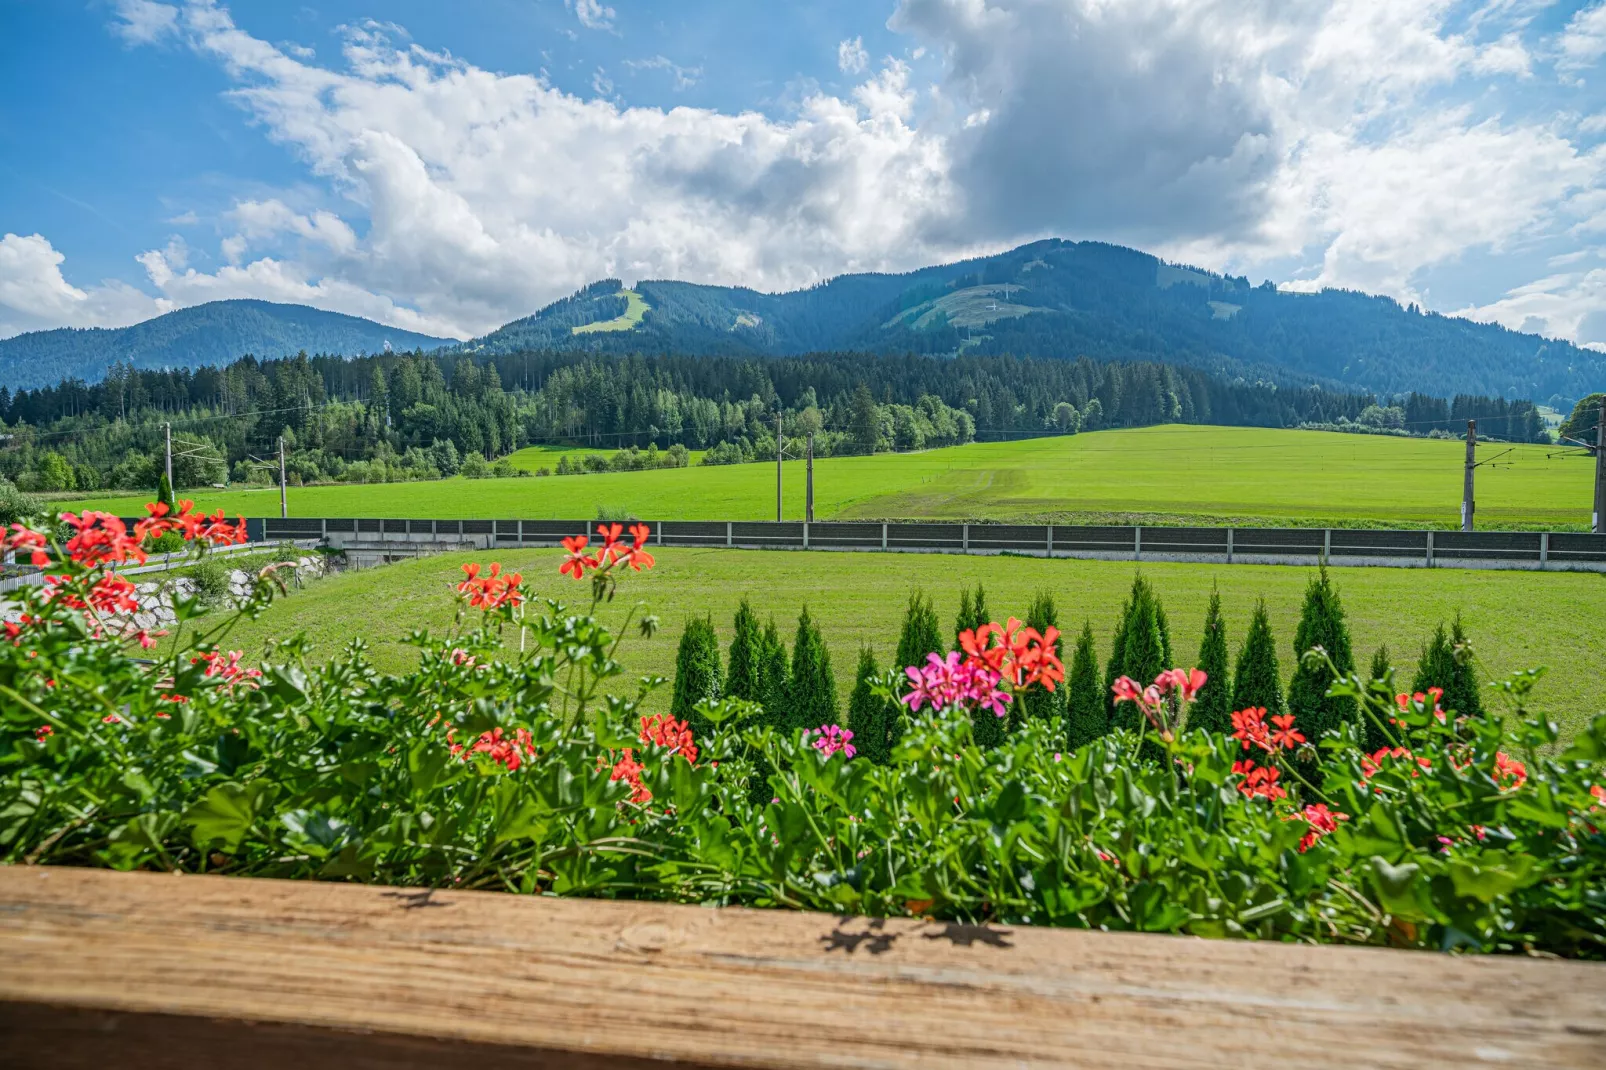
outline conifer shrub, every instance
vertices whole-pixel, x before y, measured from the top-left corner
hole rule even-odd
[[[961,589],[960,603],[955,623],[954,634],[954,649],[959,647],[959,635],[968,630],[973,630],[977,627],[978,623],[974,608],[971,590],[967,587]]]
[[[1387,646],[1382,644],[1375,652],[1370,663],[1368,674],[1369,681],[1385,681],[1389,679],[1392,672],[1391,656]],[[1381,727],[1368,717],[1363,719],[1368,752],[1372,753],[1381,748],[1391,744],[1391,740],[1385,735]]]
[[[1031,689],[1015,704],[1019,709],[1012,708],[1010,715],[1011,726],[1016,728],[1026,717],[1060,722],[1066,713],[1066,688],[1062,685],[1051,692],[1043,688]],[[1026,624],[1046,636],[1049,628],[1059,629],[1059,617],[1055,600],[1049,591],[1038,592],[1029,608],[1026,617]],[[1063,661],[1064,641],[1061,635],[1052,645],[1055,655]]]
[[[730,648],[724,690],[725,696],[762,703],[764,695],[761,667],[763,635],[749,600],[743,597],[734,619],[734,635]]]
[[[700,701],[720,699],[722,692],[722,676],[717,636],[710,617],[694,617],[687,620],[679,643],[671,704],[671,716],[688,723],[694,732],[706,731],[710,726],[695,708]]]
[[[1425,692],[1431,687],[1441,688],[1444,692],[1440,702],[1445,710],[1462,717],[1482,717],[1483,711],[1472,650],[1458,614],[1448,634],[1443,623],[1439,623],[1432,640],[1424,649],[1412,685],[1412,692]]]
[[[1068,749],[1074,750],[1108,733],[1109,727],[1104,696],[1100,687],[1094,634],[1090,622],[1086,622],[1078,640],[1065,684],[1066,695],[1065,738]]]
[[[800,613],[792,657],[785,729],[791,735],[837,722],[839,709],[830,656],[817,625],[810,616],[806,605]]]
[[[1229,649],[1219,590],[1213,590],[1207,613],[1197,666],[1208,677],[1190,711],[1188,727],[1218,733],[1231,732],[1232,686],[1229,664]]]
[[[1265,601],[1261,598],[1256,606],[1235,667],[1232,710],[1237,711],[1252,707],[1265,708],[1267,717],[1285,714],[1285,705],[1274,638]]]
[[[760,645],[759,668],[759,693],[756,698],[763,708],[766,724],[775,729],[784,728],[790,677],[789,659],[785,644],[772,616],[767,622]]]
[[[1324,563],[1308,584],[1294,642],[1294,671],[1287,692],[1287,709],[1296,717],[1296,727],[1312,742],[1356,719],[1358,708],[1353,698],[1343,695],[1328,697],[1327,693],[1336,675],[1349,675],[1354,669],[1352,646],[1341,602]],[[1305,654],[1316,647],[1321,647],[1328,655],[1326,660],[1306,659]]]
[[[873,686],[880,677],[881,671],[871,648],[867,645],[861,647],[856,674],[856,683],[849,702],[848,721],[859,756],[878,765],[890,764],[893,746],[897,743],[901,706],[875,693]]]
[[[1145,686],[1162,671],[1172,667],[1171,648],[1166,617],[1152,586],[1140,573],[1135,579],[1129,598],[1124,607],[1122,619],[1106,673],[1106,714],[1111,726],[1136,730],[1142,715],[1132,703],[1116,704],[1111,689],[1116,679],[1124,675]]]
[[[945,650],[940,632],[940,623],[932,602],[922,591],[911,592],[902,627],[896,654],[896,669],[925,665],[928,654],[935,653],[942,654]]]

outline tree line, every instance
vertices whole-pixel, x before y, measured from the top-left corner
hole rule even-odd
[[[660,356],[530,351],[496,355],[393,353],[353,358],[299,355],[274,361],[245,357],[223,368],[143,370],[117,363],[100,383],[69,379],[48,388],[0,392],[0,476],[33,491],[153,488],[163,465],[166,424],[175,435],[174,481],[179,487],[276,479],[276,454],[283,439],[291,482],[381,482],[433,478],[474,470],[530,443],[708,450],[710,464],[773,457],[776,425],[789,441],[813,433],[818,455],[919,449],[991,439],[1178,423],[1271,427],[1323,426],[1414,433],[1453,431],[1464,415],[1478,415],[1483,436],[1525,439],[1544,433],[1531,404],[1479,397],[1390,399],[1314,386],[1295,388],[1154,362],[1040,359],[1006,356],[883,356],[835,352],[783,358]]]

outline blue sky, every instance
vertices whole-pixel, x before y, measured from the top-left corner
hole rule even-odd
[[[46,327],[121,325],[179,306],[233,296],[299,301],[437,334],[476,335],[603,276],[680,278],[784,290],[850,270],[900,270],[1048,236],[1109,240],[1295,288],[1346,286],[1606,347],[1606,2],[1526,0],[866,0],[784,4],[575,0],[235,2],[216,0],[0,0],[0,336]]]

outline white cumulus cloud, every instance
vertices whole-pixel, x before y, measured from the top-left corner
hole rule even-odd
[[[605,6],[598,0],[565,0],[565,6],[573,9],[580,24],[588,29],[605,30],[612,28],[616,13],[612,7]]]
[[[862,35],[841,41],[838,47],[838,67],[843,73],[856,74],[864,73],[869,64],[869,57],[862,40]]]

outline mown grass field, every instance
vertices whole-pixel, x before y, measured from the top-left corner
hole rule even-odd
[[[824,458],[816,461],[816,519],[944,518],[980,521],[1289,524],[1345,526],[1459,526],[1464,447],[1459,442],[1291,430],[1202,427],[1174,425],[866,457]],[[626,510],[646,519],[772,519],[775,515],[775,471],[771,465],[753,464],[560,477],[291,488],[291,516],[442,517],[592,519],[600,508]],[[1591,465],[1583,459],[1552,457],[1554,447],[1517,446],[1496,466],[1477,472],[1479,528],[1586,528],[1591,508]],[[190,492],[203,507],[250,516],[278,516],[278,489]],[[785,464],[785,516],[802,517],[803,464]],[[148,495],[117,495],[71,503],[125,514],[140,513]],[[1508,446],[1480,447],[1480,458],[1491,458]],[[524,467],[542,466],[531,454]]]
[[[1049,590],[1057,597],[1065,631],[1079,631],[1084,618],[1092,622],[1103,658],[1134,571],[1131,563],[942,555],[671,549],[660,549],[654,571],[626,576],[614,603],[601,607],[602,619],[619,622],[637,602],[663,622],[658,636],[646,640],[631,632],[620,648],[629,681],[643,674],[671,675],[677,641],[688,615],[710,614],[725,645],[730,641],[732,617],[741,598],[750,598],[762,618],[773,614],[789,640],[804,604],[823,627],[844,708],[861,644],[868,644],[887,668],[909,592],[919,587],[933,596],[946,628],[952,624],[962,586],[983,583],[992,616],[1022,615],[1035,591]],[[1461,613],[1486,679],[1542,664],[1551,668],[1536,694],[1552,717],[1572,729],[1606,707],[1606,621],[1598,610],[1606,601],[1606,577],[1590,574],[1343,568],[1334,570],[1362,665],[1379,645],[1387,644],[1407,678],[1422,645],[1439,622]],[[439,632],[452,626],[453,589],[464,561],[496,559],[524,573],[536,594],[586,604],[590,587],[558,575],[559,550],[437,556],[318,581],[274,607],[260,621],[243,623],[229,643],[256,657],[269,641],[305,631],[327,657],[355,637],[368,641],[376,665],[395,669],[411,662],[414,651],[397,641],[414,626]],[[1285,681],[1294,668],[1293,639],[1309,568],[1148,563],[1142,570],[1158,588],[1169,617],[1176,659],[1191,666],[1197,654],[1206,606],[1214,584],[1221,590],[1234,656],[1258,597],[1265,597],[1271,613]],[[656,706],[667,708],[668,690],[657,695]]]

